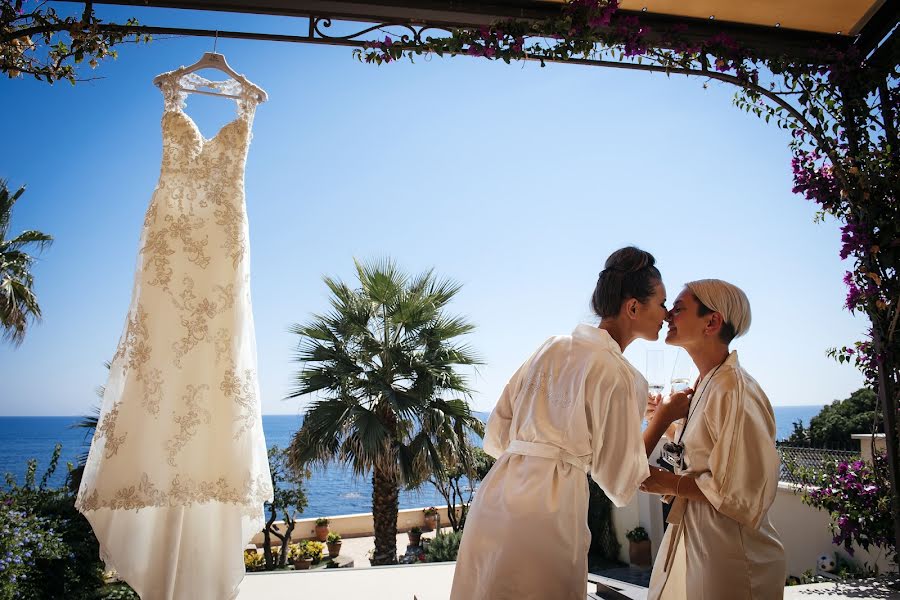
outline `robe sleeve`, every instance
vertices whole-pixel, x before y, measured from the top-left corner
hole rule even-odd
[[[513,413],[513,402],[521,388],[523,378],[535,355],[531,356],[513,375],[506,385],[498,401],[487,422],[483,444],[483,450],[492,457],[499,458],[509,445],[510,430]]]
[[[642,412],[641,403],[636,396],[636,387],[633,378],[610,365],[602,365],[585,381],[585,398],[591,434],[591,477],[599,485],[614,504],[619,507],[627,505],[633,498],[640,484],[650,475],[649,468],[641,431]]]
[[[758,405],[738,376],[732,385],[717,386],[710,394],[702,416],[714,443],[707,462],[709,470],[700,474],[696,481],[697,485],[716,510],[742,524],[755,528],[759,527],[774,499],[777,489],[780,460],[774,441],[774,425],[770,413],[757,410]]]

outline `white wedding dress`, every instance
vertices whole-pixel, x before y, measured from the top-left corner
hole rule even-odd
[[[144,220],[132,299],[124,331],[111,365],[100,415],[76,504],[91,524],[100,543],[102,558],[146,600],[163,599],[219,600],[234,598],[244,574],[243,547],[263,526],[263,503],[273,498],[260,412],[255,339],[250,296],[248,231],[244,195],[244,169],[259,89],[233,81],[213,82],[177,70],[164,75],[159,82],[164,96],[162,171]],[[178,88],[214,88],[237,97],[238,116],[207,140],[183,109],[186,94]]]

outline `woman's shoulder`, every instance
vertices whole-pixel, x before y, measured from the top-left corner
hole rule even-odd
[[[612,378],[630,382],[634,382],[644,377],[620,354],[609,349],[601,348],[585,354],[583,358],[584,371],[587,377],[591,378],[608,380]]]
[[[756,379],[752,377],[748,371],[739,364],[735,363],[727,363],[721,366],[720,371],[713,376],[717,379],[715,387],[722,393],[731,391],[741,393],[762,393],[762,390]]]
[[[728,405],[745,412],[757,412],[772,413],[771,405],[768,398],[757,381],[742,367],[736,364],[726,365],[710,381],[709,405],[724,407]]]

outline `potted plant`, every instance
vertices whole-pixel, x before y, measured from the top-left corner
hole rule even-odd
[[[423,531],[432,531],[436,528],[438,519],[438,511],[434,506],[423,509],[424,521]]]
[[[329,533],[327,537],[327,546],[329,557],[333,559],[338,556],[339,556],[342,543],[340,533]]]
[[[418,547],[421,542],[422,529],[418,526],[413,526],[408,532],[408,536],[410,545]]]
[[[244,558],[245,570],[248,572],[260,571],[265,569],[265,558],[261,553],[244,551]]]
[[[318,564],[321,560],[326,547],[325,543],[309,540],[306,543],[303,555],[311,559],[313,565]]]
[[[322,517],[324,518],[317,518],[315,526],[315,533],[317,541],[322,542],[326,542],[329,532],[329,519]]]
[[[651,563],[651,550],[649,536],[644,527],[638,526],[626,533],[626,536],[629,541],[629,558],[630,562],[633,566],[644,567],[649,567]]]
[[[293,565],[295,570],[308,570],[313,562],[311,557],[307,555],[306,547],[307,543],[304,539],[302,541],[296,544],[290,544],[288,551],[288,558]]]

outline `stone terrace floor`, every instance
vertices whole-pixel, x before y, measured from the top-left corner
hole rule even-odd
[[[341,556],[352,556],[356,568],[247,574],[241,586],[236,600],[295,600],[301,597],[321,600],[448,600],[455,567],[454,562],[380,567],[370,567],[366,554],[374,545],[372,537],[343,539]],[[895,575],[873,579],[786,587],[784,600],[854,600],[863,598],[877,600],[900,600],[900,577]],[[588,598],[616,600],[645,600],[650,570],[623,567],[592,565],[592,579],[598,579],[610,587],[609,591],[592,593]],[[398,553],[406,550],[407,538],[405,533],[398,535]],[[590,585],[589,590],[593,592],[595,585]]]

